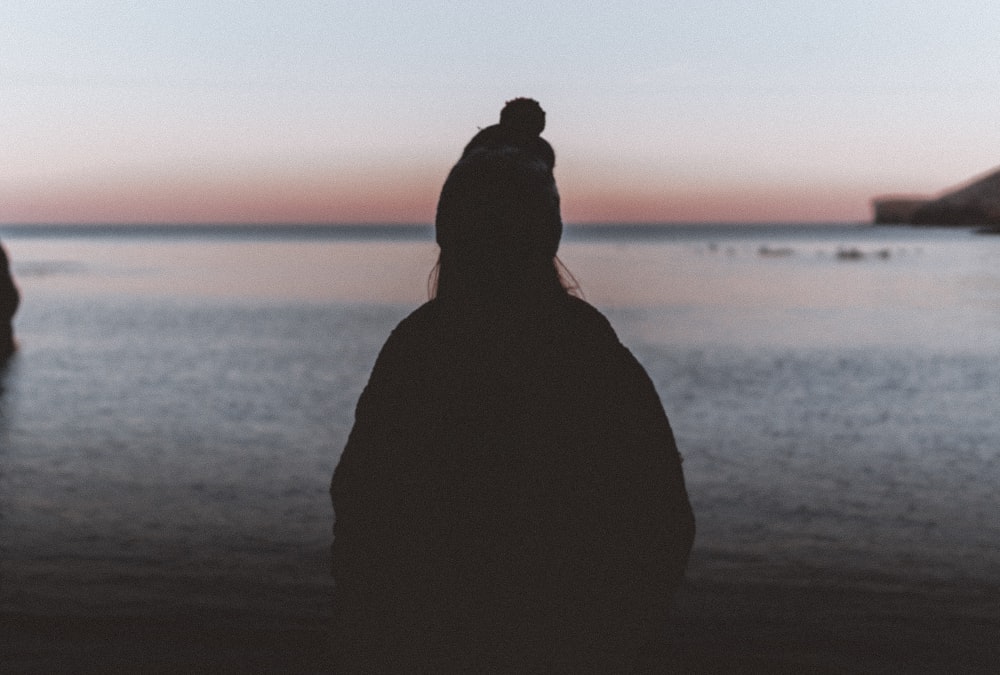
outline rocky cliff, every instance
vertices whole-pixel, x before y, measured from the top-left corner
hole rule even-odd
[[[1000,225],[1000,169],[995,169],[989,173],[934,198],[880,196],[873,200],[874,222],[878,224],[961,225]]]

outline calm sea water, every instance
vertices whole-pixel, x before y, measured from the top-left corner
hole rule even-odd
[[[0,612],[89,616],[234,610],[306,620],[326,615],[332,514],[326,489],[376,353],[394,324],[426,297],[426,278],[437,252],[426,230],[339,233],[317,229],[279,235],[265,231],[0,231],[24,298],[15,326],[23,348],[0,381]],[[995,499],[1000,476],[1000,239],[958,230],[754,226],[568,232],[561,253],[591,302],[604,311],[654,379],[676,431],[699,528],[689,576],[693,583],[733,579],[915,590],[968,587],[983,601],[968,611],[993,612],[1000,581],[1000,526]]]

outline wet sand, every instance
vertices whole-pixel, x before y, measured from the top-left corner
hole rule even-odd
[[[947,587],[901,590],[868,590],[861,585],[749,584],[694,580],[686,585],[678,597],[673,635],[643,661],[641,673],[992,673],[1000,663],[1000,625],[997,618],[998,587]],[[0,615],[4,673],[202,672],[263,673],[326,673],[326,631],[322,621],[222,612],[198,611],[186,615],[131,617]]]
[[[877,590],[858,585],[826,586],[692,582],[683,590],[678,599],[674,662],[676,670],[660,668],[660,672],[725,673],[994,673],[1000,658],[996,637],[1000,632],[997,614],[997,588]]]

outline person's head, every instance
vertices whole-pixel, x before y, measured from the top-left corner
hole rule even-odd
[[[483,129],[472,138],[444,183],[438,205],[435,226],[440,255],[436,290],[438,297],[468,295],[489,299],[564,291],[556,256],[562,231],[559,196],[553,173],[555,157],[551,146],[539,136],[545,125],[545,113],[533,99],[518,98],[508,102],[501,113],[500,123]]]

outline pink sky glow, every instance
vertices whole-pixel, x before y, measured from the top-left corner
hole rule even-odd
[[[80,180],[59,186],[31,186],[3,194],[3,221],[10,223],[169,223],[177,222],[318,223],[432,223],[438,194],[448,167],[415,172],[385,170],[354,173],[321,172],[311,176],[267,175],[226,176],[219,178],[198,175],[121,177],[103,180]],[[565,222],[851,222],[869,219],[869,192],[862,188],[799,185],[737,184],[657,186],[623,180],[611,182],[575,177],[559,180]]]

